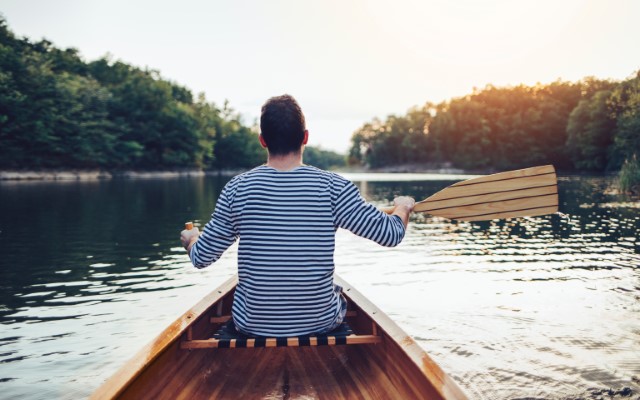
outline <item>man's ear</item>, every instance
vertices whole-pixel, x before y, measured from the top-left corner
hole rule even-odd
[[[309,136],[309,134],[308,130],[305,130],[304,133],[304,138],[302,144],[305,145],[307,144]]]
[[[259,140],[261,145],[263,148],[267,148],[267,145],[261,133],[259,136]]]

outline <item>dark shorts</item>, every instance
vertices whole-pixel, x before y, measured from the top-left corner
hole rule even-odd
[[[328,329],[325,332],[331,331],[339,327],[343,322],[346,315],[347,309],[347,301],[345,297],[342,293],[342,288],[340,285],[334,284],[334,290],[339,297],[339,306],[340,308],[337,315],[333,325]]]

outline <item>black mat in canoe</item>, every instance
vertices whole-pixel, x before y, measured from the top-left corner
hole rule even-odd
[[[251,336],[238,332],[232,319],[225,323],[213,334],[212,338],[218,340],[218,348],[229,348],[233,340],[236,348],[247,347],[247,340],[252,339],[256,340],[252,347],[265,347],[267,339],[276,339],[276,347],[284,347],[288,346],[288,337],[273,337]],[[347,322],[343,322],[339,327],[327,333],[292,337],[298,339],[298,346],[311,346],[311,338],[317,338],[317,345],[329,345],[329,338],[335,338],[335,345],[342,345],[347,344],[347,336],[354,334]]]

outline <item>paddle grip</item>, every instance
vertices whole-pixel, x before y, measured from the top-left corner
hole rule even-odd
[[[395,210],[395,206],[390,206],[392,207],[383,207],[379,208],[379,210],[385,213],[390,215],[393,214],[394,210]]]

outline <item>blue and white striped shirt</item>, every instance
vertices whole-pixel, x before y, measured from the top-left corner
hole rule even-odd
[[[355,185],[341,176],[309,166],[303,166],[285,172],[263,165],[233,178],[224,188],[219,197],[211,219],[206,225],[198,241],[191,247],[190,258],[196,268],[203,268],[216,261],[239,236],[238,263],[239,279],[232,308],[233,321],[242,331],[261,336],[284,337],[323,332],[332,327],[339,316],[341,305],[340,297],[333,285],[335,236],[337,228],[345,228],[358,235],[389,247],[398,245],[404,237],[405,229],[400,217],[387,215],[364,201]]]

